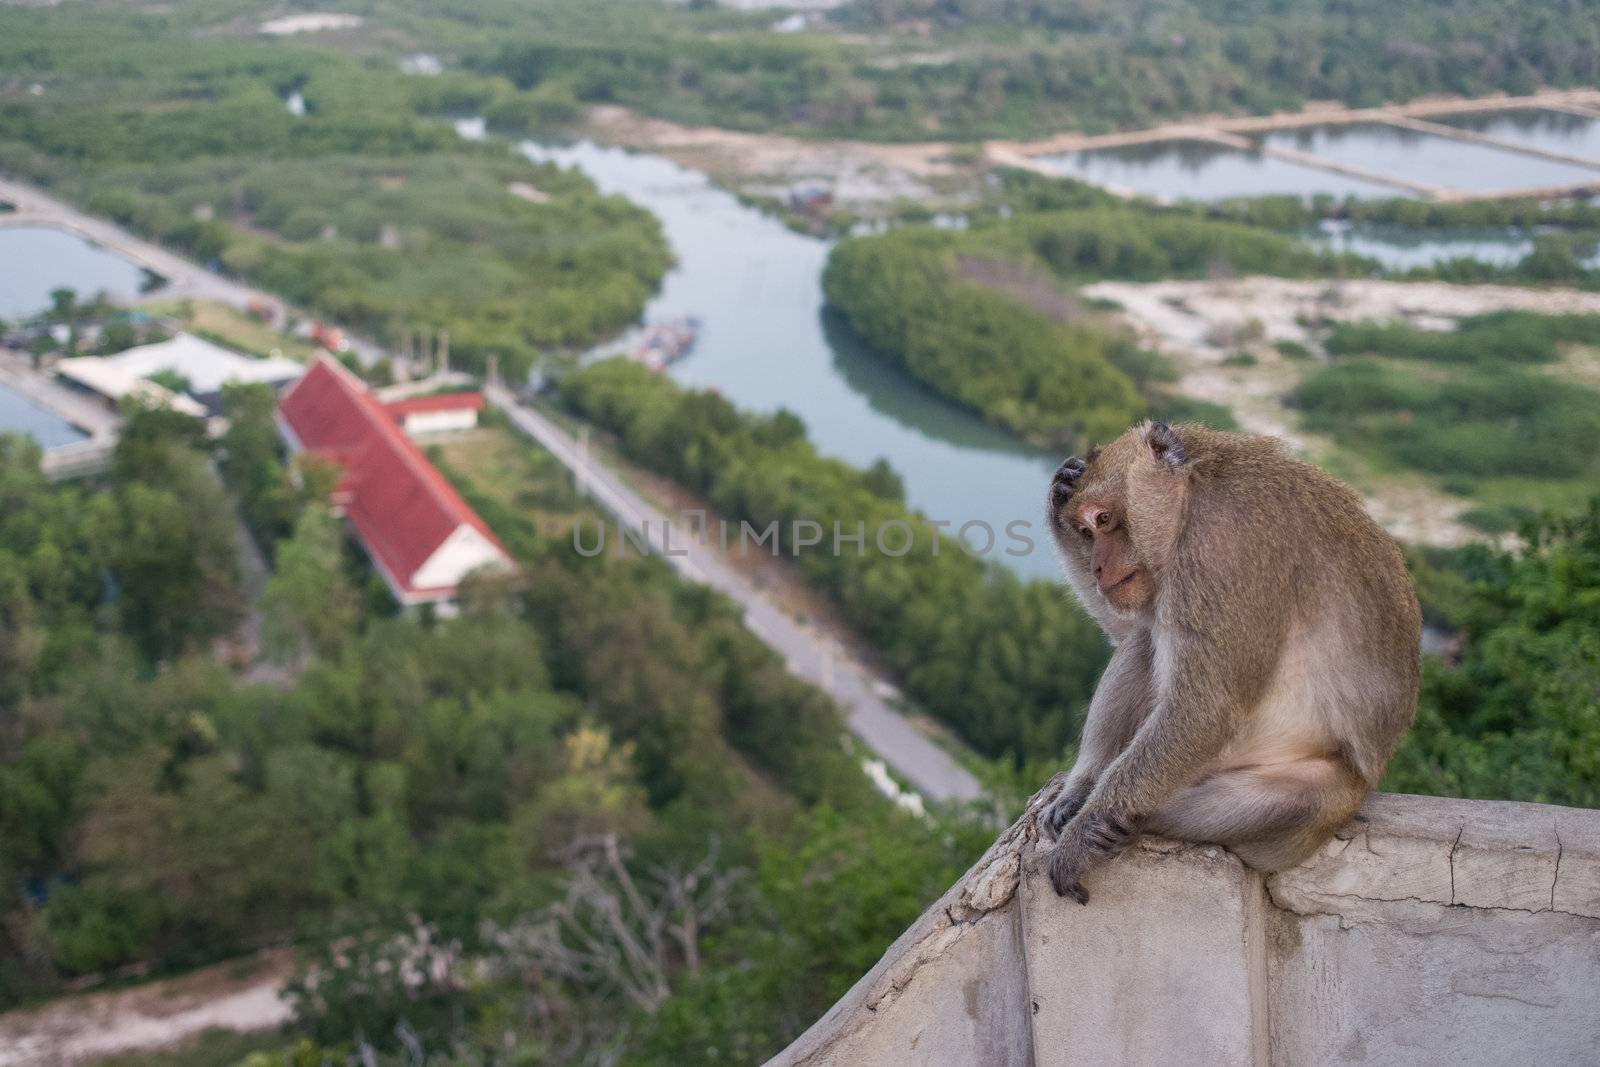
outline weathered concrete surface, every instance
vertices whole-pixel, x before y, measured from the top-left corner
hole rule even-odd
[[[1266,973],[1259,911],[1264,904],[1259,877],[1224,849],[1144,841],[1116,863],[1084,880],[1092,900],[1086,908],[1058,898],[1043,871],[1030,871],[1019,892],[1027,932],[1025,961],[1038,1063],[1044,1064],[1257,1064],[1265,1026],[1264,1005],[1251,993]],[[1164,1026],[1145,1024],[1156,1012],[1166,1017]]]
[[[929,1064],[981,1064],[996,1067],[1029,1067],[1033,1064],[1024,971],[1013,964],[1024,956],[1015,892],[1019,881],[1022,835],[1031,832],[1031,821],[1024,819],[1009,829],[951,890],[895,942],[877,965],[795,1043],[770,1062],[774,1064]]]
[[[861,1065],[1162,1063],[1211,1064],[1600,1064],[1600,812],[1536,805],[1375,795],[1351,824],[1305,865],[1264,879],[1222,849],[1148,839],[1085,881],[1093,899],[1087,908],[1056,897],[1043,872],[1031,806],[968,874],[912,927],[856,987],[773,1063]]]

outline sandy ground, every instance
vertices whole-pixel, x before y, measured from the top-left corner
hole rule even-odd
[[[585,132],[596,140],[658,153],[753,195],[781,196],[794,186],[813,183],[830,189],[839,205],[865,211],[906,198],[925,202],[942,197],[935,185],[976,184],[980,177],[976,166],[950,160],[950,146],[941,142],[890,144],[834,140],[806,140],[778,134],[764,134],[688,125],[642,116],[619,106],[604,106],[591,109]]]
[[[1401,320],[1422,328],[1449,329],[1459,317],[1513,308],[1548,314],[1579,312],[1600,313],[1600,293],[1563,289],[1532,289],[1507,286],[1364,280],[1336,281],[1251,277],[1224,281],[1102,282],[1084,288],[1085,295],[1119,303],[1145,343],[1164,352],[1179,366],[1181,393],[1229,406],[1244,430],[1281,437],[1298,451],[1316,456],[1332,448],[1331,442],[1298,430],[1282,399],[1300,379],[1308,365],[1285,360],[1270,346],[1273,341],[1294,340],[1316,349],[1309,324],[1334,320]],[[1393,478],[1368,494],[1368,508],[1394,535],[1405,541],[1448,546],[1484,540],[1484,535],[1460,523],[1457,516],[1471,504],[1430,487],[1423,479]],[[1245,346],[1259,361],[1253,367],[1226,366],[1223,361]],[[1263,341],[1241,346],[1238,337],[1253,331],[1258,323]],[[1571,367],[1576,378],[1598,372],[1585,363]]]
[[[174,978],[127,988],[60,998],[38,1007],[0,1015],[0,1067],[53,1067],[83,1063],[112,1054],[166,1048],[212,1028],[248,1032],[275,1028],[290,1019],[290,1006],[279,993],[293,966],[288,950],[271,950],[251,959],[215,965]]]

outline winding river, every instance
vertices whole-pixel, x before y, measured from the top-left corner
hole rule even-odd
[[[528,143],[521,147],[528,158],[579,167],[605,192],[624,196],[659,217],[677,262],[645,312],[646,320],[693,314],[703,325],[693,352],[669,368],[672,377],[691,387],[714,387],[740,408],[763,411],[786,407],[804,420],[811,438],[823,452],[862,468],[884,457],[903,478],[908,503],[957,532],[966,522],[982,522],[995,534],[987,554],[1025,577],[1055,576],[1056,556],[1042,525],[1044,491],[1060,457],[1037,452],[932,393],[865,351],[825,310],[820,281],[830,242],[796,233],[713,185],[705,175],[658,156],[584,143],[556,148]],[[1028,522],[1032,551],[1005,534],[1008,522]],[[965,537],[976,551],[987,547],[984,526],[971,526]]]

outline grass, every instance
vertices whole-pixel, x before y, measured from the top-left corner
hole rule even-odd
[[[499,508],[531,519],[538,536],[551,540],[567,540],[580,513],[571,475],[553,456],[500,423],[495,415],[486,413],[485,424],[473,431],[456,435],[426,447],[431,457],[453,478],[469,483],[474,493],[490,501]]]
[[[209,301],[176,301],[171,303],[151,305],[148,309],[152,314],[172,317],[182,322],[188,331],[236,349],[263,357],[282,356],[302,362],[309,362],[321,350],[309,341],[291,336],[225,304]]]

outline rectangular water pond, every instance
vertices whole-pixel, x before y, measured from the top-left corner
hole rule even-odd
[[[30,398],[0,384],[0,433],[23,433],[34,438],[45,449],[85,439],[86,435],[56,413],[36,404]]]
[[[0,226],[0,318],[20,318],[50,308],[52,290],[69,287],[84,299],[103,291],[113,300],[126,301],[148,291],[157,280],[153,275],[121,256],[67,231],[52,226],[18,225]]]
[[[1313,126],[1268,133],[1260,141],[1266,146],[1305,152],[1333,162],[1429,186],[1461,192],[1496,192],[1514,189],[1578,184],[1600,180],[1600,172],[1581,166],[1540,158],[1379,123]]]
[[[1168,140],[1151,143],[1035,157],[1038,162],[1069,176],[1103,186],[1166,199],[1208,201],[1264,195],[1296,195],[1309,198],[1322,193],[1341,199],[1348,197],[1391,197],[1412,195],[1402,189],[1203,141],[1191,140]]]
[[[1507,142],[1578,157],[1600,161],[1600,119],[1550,110],[1526,108],[1501,111],[1436,117],[1432,121]]]

